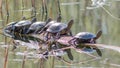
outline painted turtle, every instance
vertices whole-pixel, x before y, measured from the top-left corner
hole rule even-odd
[[[44,31],[46,31],[49,27],[50,26],[55,23],[61,22],[61,18],[62,19],[60,15],[59,15],[56,20],[56,21],[51,19],[48,23],[46,23],[44,27],[43,27],[39,33],[40,34]]]
[[[46,24],[52,20],[50,17],[46,22],[41,22],[43,21],[38,22],[34,22],[33,25],[32,23],[28,30],[26,34],[29,34],[34,33],[35,34],[39,32]]]
[[[6,32],[12,33],[14,30],[14,25],[18,22],[12,22],[8,24],[7,25],[4,29],[5,33]]]
[[[102,31],[100,31],[102,30],[98,31],[96,35],[92,33],[88,32],[81,32],[75,35],[74,38],[69,41],[70,44],[76,47],[75,45],[82,43],[94,43],[92,44],[96,43],[96,40],[102,35]],[[102,57],[102,54],[100,50],[96,47],[94,48],[100,57],[101,55]],[[90,48],[89,46],[88,48]]]
[[[36,22],[36,18],[33,18],[32,21],[27,20],[23,20],[18,22],[14,25],[14,32],[16,32],[22,34],[26,34],[26,32],[32,23]]]
[[[62,35],[65,35],[69,33],[70,33],[71,36],[72,34],[70,30],[71,26],[72,28],[73,20],[70,20],[68,24],[60,23],[55,23],[48,27],[48,29],[46,31],[46,40],[48,40],[48,35],[51,39],[51,36],[56,38],[59,38],[61,34]],[[56,36],[57,37],[55,37],[55,36]]]
[[[7,25],[3,30],[4,35],[5,35],[9,37],[14,37],[14,24],[18,23],[16,22],[12,22],[8,24]]]
[[[34,33],[34,34],[38,32],[36,31],[38,31],[45,26],[45,22],[41,22],[43,21],[39,22],[36,22],[32,24],[31,25],[28,30],[26,34],[29,34]]]

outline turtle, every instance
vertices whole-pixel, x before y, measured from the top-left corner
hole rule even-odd
[[[18,23],[16,22],[11,22],[8,24],[7,25],[3,30],[4,35],[8,36],[9,37],[14,37],[14,24]]]
[[[15,31],[20,32],[16,30],[17,28],[15,26],[16,23],[17,25],[18,21],[15,22],[11,22],[7,24],[7,25],[3,30],[3,31],[5,35],[7,35],[11,36],[9,35],[14,36]],[[22,20],[25,20],[27,18],[23,17],[22,16]]]
[[[60,35],[68,35],[68,32],[72,37],[72,34],[70,30],[71,26],[72,28],[73,20],[70,20],[68,23],[68,24],[63,23],[59,22],[60,23],[55,23],[48,27],[48,29],[46,31],[46,37],[45,35],[46,39],[45,37],[46,41],[48,40],[48,36],[52,37],[51,36],[53,37],[54,34],[54,36],[56,39],[60,38]],[[55,36],[56,36],[57,37],[55,37]]]
[[[18,22],[11,22],[8,24],[7,25],[3,30],[3,31],[12,33],[14,30],[14,25]]]
[[[36,18],[33,18],[32,21],[27,20],[23,20],[18,22],[14,25],[14,32],[16,32],[22,34],[26,34],[26,32],[32,23],[36,22]]]
[[[45,25],[41,30],[39,33],[40,35],[44,30],[45,32],[48,28],[48,27],[55,23],[60,22],[61,22],[61,18],[62,19],[60,15],[59,15],[56,20],[52,20],[52,19],[47,23]]]
[[[52,20],[51,18],[47,18],[49,19],[45,22],[41,21],[37,22],[35,22],[32,24],[31,25],[27,31],[26,34],[29,34],[34,33],[35,34],[39,32],[46,24]]]
[[[73,37],[68,43],[76,47],[75,45],[82,43],[88,43],[95,44],[97,39],[102,35],[102,31],[100,30],[99,30],[96,35],[90,32],[80,32]],[[100,50],[96,47],[94,48],[100,57],[101,55],[102,57],[102,54]],[[88,48],[90,48],[89,46]]]
[[[16,22],[12,22],[8,23],[6,27],[5,26],[4,31],[13,33],[15,29],[15,26],[14,26],[17,22],[18,24],[17,20]],[[22,20],[27,19],[24,17],[22,17]]]
[[[38,32],[36,31],[38,31],[45,26],[45,22],[39,21],[40,22],[36,22],[32,24],[31,25],[27,31],[26,34],[29,34],[34,33],[34,34]]]

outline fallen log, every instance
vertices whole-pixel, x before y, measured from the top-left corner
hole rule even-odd
[[[120,52],[120,47],[113,45],[99,44],[94,44],[87,43],[83,44],[74,45],[77,46],[79,48],[84,47],[88,46],[86,47],[90,46],[89,47],[97,48],[98,52],[99,52],[98,46],[99,47],[110,49],[115,51]],[[71,46],[68,42],[74,37],[71,36],[61,36],[60,38],[55,40],[55,42],[57,42],[62,45],[64,46],[62,47],[67,47]],[[31,36],[39,39],[43,42],[47,42],[45,41],[44,40],[44,35],[42,34],[36,34],[28,35],[23,34],[19,35],[25,38],[24,36],[30,37],[28,36],[32,37]],[[50,40],[51,39],[48,39],[48,43]],[[20,34],[16,34],[14,35],[18,35]],[[20,38],[21,38],[21,37],[20,36]],[[51,42],[51,44],[52,44],[52,43]]]

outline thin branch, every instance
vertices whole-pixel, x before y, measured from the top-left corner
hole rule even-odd
[[[24,10],[24,0],[22,0],[22,10]],[[24,14],[24,11],[22,11],[22,18]]]
[[[79,64],[83,64],[94,61],[99,59],[100,58],[95,58],[89,59],[82,61],[73,61],[75,62],[68,61],[63,58],[59,58],[60,60],[61,61],[69,65],[74,65]],[[56,58],[58,58],[57,56]]]
[[[8,24],[9,15],[9,11],[8,7],[9,9],[8,4],[8,0],[6,0],[6,6],[7,18],[7,22]]]
[[[36,14],[36,9],[35,4],[35,0],[31,0],[32,6],[32,16],[34,16],[35,18]]]
[[[44,6],[44,0],[42,0],[42,11],[41,9],[42,13],[42,21],[44,17],[44,9],[45,11]]]
[[[100,47],[110,49],[116,51],[120,53],[120,47],[113,45],[100,44],[82,44],[85,46],[89,46],[96,47]]]
[[[47,13],[48,14],[46,2],[46,0],[44,4],[45,8],[45,22],[47,19],[47,15],[48,17]]]
[[[27,51],[26,53],[27,47],[25,47],[24,56],[23,57],[22,68],[26,68],[25,67],[26,55]]]
[[[60,3],[59,0],[57,0],[58,10],[59,10],[58,14],[61,15]]]
[[[4,68],[8,68],[7,67],[8,58],[9,46],[5,48],[5,55],[4,64]]]

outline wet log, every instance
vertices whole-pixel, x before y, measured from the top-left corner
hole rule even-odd
[[[73,36],[68,36],[64,35],[62,36],[58,39],[55,40],[55,42],[57,42],[62,45],[66,47],[68,46],[72,46],[70,45],[72,44],[68,43],[71,39],[73,39]],[[96,45],[92,44],[80,44],[76,45],[71,45],[74,46],[79,46],[77,47],[82,46],[88,46],[95,47],[96,49],[97,43]],[[32,36],[40,39],[45,42],[47,41],[44,41],[44,35],[42,34],[38,35],[32,35]],[[50,41],[50,39],[47,40]]]

